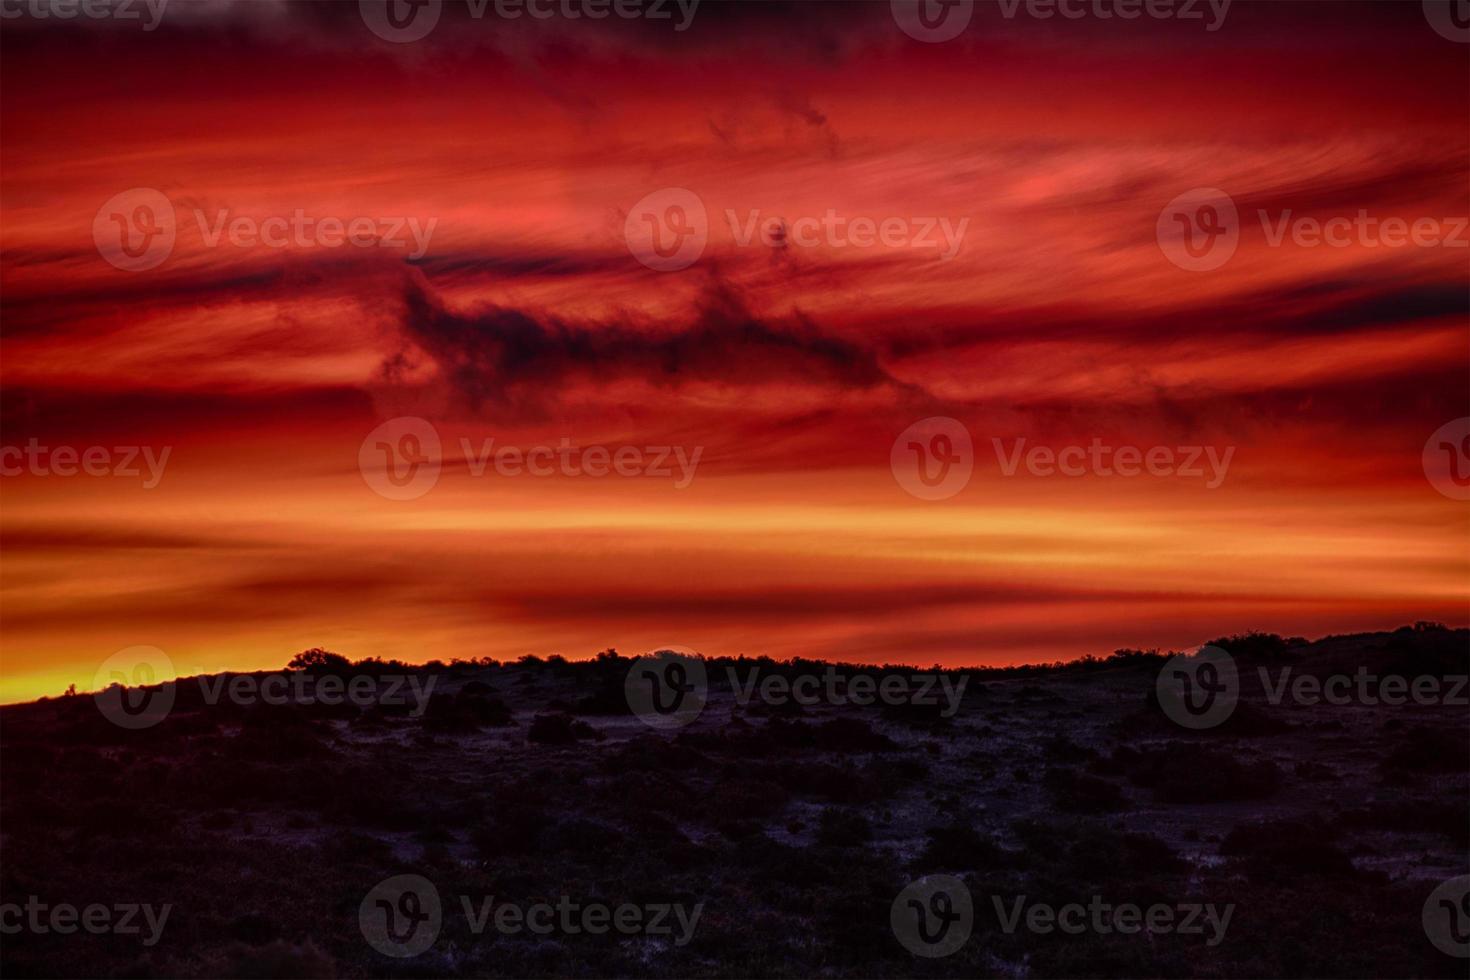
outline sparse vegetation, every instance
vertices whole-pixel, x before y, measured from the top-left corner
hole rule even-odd
[[[5,843],[0,892],[74,902],[167,901],[176,907],[163,940],[154,948],[89,934],[6,936],[3,975],[139,976],[993,976],[1023,962],[1032,976],[1455,976],[1458,964],[1427,946],[1417,921],[1424,894],[1463,862],[1470,822],[1464,710],[1318,707],[1283,724],[1264,702],[1241,702],[1247,725],[1201,733],[1175,727],[1146,699],[1164,654],[1131,651],[1069,667],[984,671],[954,717],[813,704],[798,714],[741,710],[718,682],[700,721],[682,730],[654,731],[629,714],[619,692],[630,661],[610,650],[589,661],[452,662],[435,667],[436,686],[426,704],[208,704],[183,682],[172,714],[156,727],[129,733],[103,720],[90,697],[68,697],[0,710],[0,829]],[[1227,941],[1213,948],[1189,937],[1004,933],[987,922],[955,956],[929,961],[910,956],[888,932],[889,903],[906,883],[926,873],[960,876],[984,912],[992,895],[1026,895],[1046,901],[1213,901],[1237,905]],[[605,936],[491,937],[469,933],[457,895],[491,895],[528,901],[568,892],[611,903],[678,897],[707,909],[687,947],[622,944]],[[357,903],[377,881],[408,869],[432,879],[446,898],[444,932],[422,958],[393,962],[368,948],[357,928]],[[1248,639],[1244,646],[1306,669],[1352,662],[1446,664],[1444,650],[1470,634],[1431,627],[1311,644]],[[290,669],[342,676],[428,670],[306,650]]]

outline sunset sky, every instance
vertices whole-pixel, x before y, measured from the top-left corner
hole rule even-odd
[[[1470,410],[1470,46],[1434,31],[1419,3],[1233,3],[1224,22],[1036,17],[981,3],[958,38],[930,44],[904,33],[888,4],[700,4],[684,31],[672,20],[469,17],[451,6],[425,39],[393,44],[370,31],[358,4],[172,2],[154,30],[131,21],[17,17],[0,21],[0,445],[169,449],[160,478],[9,471],[0,481],[0,702],[91,687],[99,665],[120,648],[157,645],[182,673],[280,666],[304,647],[409,660],[682,647],[707,653],[962,665],[1053,660],[1129,647],[1186,647],[1247,628],[1307,636],[1470,618],[1470,505],[1435,490],[1423,467],[1426,439]],[[675,446],[701,456],[687,487],[665,476],[478,475],[460,447]],[[1035,473],[996,458],[1023,446],[1208,447],[1230,464],[1215,486],[1207,476]],[[973,438],[973,476],[954,495],[929,501],[906,490],[889,457],[903,430],[933,416],[957,419]],[[1238,210],[1239,249],[1217,269],[1181,269],[1155,231],[1169,202],[1199,187],[1224,190]],[[400,416],[427,419],[444,446],[439,481],[416,499],[388,499],[358,460],[371,431]],[[172,204],[177,239],[156,268],[120,269],[98,247],[116,196],[150,188]],[[648,268],[627,236],[676,187],[702,204],[707,245],[687,269]],[[1272,244],[1280,221],[1359,216],[1432,221],[1458,244]],[[402,230],[403,246],[215,239],[222,218],[255,228],[297,213]],[[941,244],[796,242],[795,222],[828,214],[906,229]],[[754,216],[785,221],[786,234],[739,241]],[[938,229],[964,228],[951,256]]]

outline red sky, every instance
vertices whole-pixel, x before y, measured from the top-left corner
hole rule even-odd
[[[0,478],[0,701],[90,686],[99,663],[121,647],[157,645],[183,673],[277,666],[306,646],[410,660],[680,646],[707,653],[994,665],[1150,646],[1183,647],[1246,628],[1307,635],[1470,618],[1470,513],[1426,480],[1421,454],[1432,432],[1470,410],[1470,232],[1443,246],[1270,242],[1282,218],[1430,219],[1451,233],[1470,210],[1470,48],[1431,30],[1418,4],[1233,4],[1218,30],[1179,20],[1036,19],[983,3],[958,39],[926,44],[899,31],[887,4],[700,5],[687,31],[665,21],[445,17],[425,40],[393,45],[367,30],[356,5],[175,3],[158,26],[21,17],[0,22],[0,444],[170,448],[161,479],[22,472]],[[701,453],[694,478],[475,475],[460,447],[498,446],[676,446]],[[1006,474],[993,440],[1003,444],[1232,450],[1224,477]],[[740,243],[727,217],[823,218],[965,222],[958,248]],[[314,219],[434,222],[426,248],[209,243],[220,213],[258,223],[300,210]],[[1190,272],[1169,261],[1155,234],[1164,206],[1192,188],[1224,189],[1239,211],[1239,250],[1218,270]],[[376,425],[402,415],[428,419],[444,445],[439,482],[412,501],[383,498],[359,469],[359,449]],[[937,415],[960,421],[975,443],[972,479],[946,500],[915,498],[894,478],[889,450],[907,426]],[[623,231],[639,200],[674,186],[692,191],[707,213],[708,245],[689,268],[657,272],[636,260]],[[92,227],[103,203],[132,188],[153,188],[173,206],[178,238],[157,268],[126,272],[100,255]]]

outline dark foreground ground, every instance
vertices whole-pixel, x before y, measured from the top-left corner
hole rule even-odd
[[[27,929],[0,936],[0,975],[27,976],[418,976],[1465,977],[1468,963],[1434,947],[1421,917],[1431,891],[1470,867],[1470,711],[1457,705],[1270,705],[1256,678],[1259,665],[1320,677],[1365,667],[1384,675],[1445,678],[1467,673],[1470,633],[1424,627],[1305,643],[1258,636],[1222,641],[1240,665],[1242,700],[1225,725],[1195,732],[1165,718],[1153,690],[1165,658],[1133,652],[1066,668],[971,673],[957,714],[936,707],[737,704],[721,662],[709,661],[710,703],[687,727],[656,731],[630,712],[624,694],[628,658],[406,667],[315,658],[309,671],[383,675],[409,669],[438,680],[422,716],[403,706],[206,704],[196,683],[179,681],[174,708],[160,724],[133,732],[110,723],[86,694],[0,710],[0,903],[171,904],[159,937]],[[459,898],[515,903],[703,904],[693,936],[474,933]],[[1003,930],[992,911],[992,896],[1033,903],[1233,904],[1225,935]],[[424,953],[393,959],[367,943],[358,917],[365,897],[383,879],[403,873],[431,880],[444,902],[443,926]],[[897,937],[889,915],[901,889],[926,875],[953,875],[974,898],[973,935],[950,956],[916,956]],[[737,669],[793,674],[826,666],[745,661]]]

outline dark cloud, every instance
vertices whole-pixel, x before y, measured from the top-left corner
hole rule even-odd
[[[499,416],[533,414],[555,402],[566,389],[612,381],[641,380],[654,387],[675,388],[698,382],[741,387],[773,384],[848,389],[908,388],[889,375],[872,351],[826,331],[799,313],[781,322],[761,318],[748,310],[733,286],[713,277],[687,323],[672,325],[637,322],[630,318],[606,323],[579,322],[495,305],[464,312],[450,309],[420,274],[410,274],[404,298],[404,337],[432,361],[440,375],[472,410]],[[384,374],[393,381],[413,359],[403,351],[385,362]]]
[[[204,266],[198,260],[169,262],[147,275],[126,274],[105,265],[95,250],[71,253],[57,264],[85,271],[85,277],[70,275],[64,280],[41,279],[34,283],[10,265],[13,253],[6,251],[3,283],[6,294],[0,298],[0,332],[9,337],[63,327],[85,316],[126,311],[135,318],[145,311],[190,310],[213,304],[230,304],[259,299],[295,298],[319,290],[346,290],[349,282],[354,295],[361,295],[375,277],[379,283],[394,283],[401,263],[397,256],[365,254],[361,249],[303,254],[291,253],[222,258]]]
[[[808,97],[789,91],[783,91],[776,96],[776,104],[781,112],[818,131],[826,145],[827,155],[833,158],[838,157],[840,148],[837,135],[829,124],[828,116],[814,105]]]
[[[614,253],[560,254],[539,255],[516,252],[462,250],[427,255],[420,259],[410,259],[407,264],[421,269],[432,278],[448,275],[484,275],[499,278],[570,277],[627,271],[626,256]]]
[[[1466,182],[1470,175],[1470,162],[1465,158],[1463,149],[1449,150],[1435,146],[1424,146],[1417,160],[1386,164],[1378,168],[1346,172],[1329,176],[1317,174],[1307,179],[1284,181],[1274,186],[1239,197],[1236,202],[1245,225],[1257,222],[1259,211],[1265,211],[1267,220],[1279,222],[1283,213],[1289,211],[1295,216],[1354,217],[1362,208],[1379,220],[1390,216],[1407,217],[1410,221],[1418,217],[1447,218],[1450,214],[1423,215],[1420,211],[1427,200],[1460,198],[1455,214],[1463,207]],[[1402,207],[1415,209],[1413,214],[1402,214],[1393,209]]]
[[[7,385],[0,393],[0,423],[5,445],[20,445],[30,438],[56,443],[67,440],[86,440],[104,444],[110,439],[166,445],[202,433],[222,433],[246,426],[289,428],[302,426],[302,419],[311,419],[316,424],[359,424],[370,402],[361,389],[344,385],[256,391],[163,390],[140,387],[125,391],[38,388]]]
[[[609,3],[603,17],[589,17],[582,0],[481,0],[443,0],[437,23],[427,38],[413,44],[393,45],[370,34],[356,0],[169,0],[159,27],[149,32],[150,37],[196,42],[204,35],[226,38],[236,44],[289,44],[320,49],[357,47],[411,62],[489,49],[534,51],[610,46],[697,57],[712,50],[757,45],[815,63],[836,63],[852,53],[857,39],[896,34],[887,1],[851,0],[638,0],[639,16],[617,16]],[[142,33],[136,22],[114,18],[19,18],[5,22],[8,32],[86,39]]]
[[[1358,280],[1329,277],[1288,283],[1201,302],[1189,302],[1144,312],[1089,308],[1077,300],[1023,310],[976,308],[953,322],[931,322],[890,330],[879,344],[883,357],[900,358],[938,350],[1032,341],[1037,338],[1134,343],[1183,340],[1199,337],[1219,338],[1222,349],[1256,338],[1278,340],[1294,337],[1313,338],[1384,329],[1422,329],[1425,320],[1454,316],[1470,316],[1470,289],[1456,281],[1415,281],[1396,274],[1375,279],[1366,273]]]
[[[134,551],[253,550],[267,547],[261,542],[212,534],[183,533],[152,528],[81,524],[31,523],[0,529],[0,544],[9,551],[36,551],[45,553]]]
[[[187,622],[237,627],[241,622],[259,623],[319,622],[322,609],[349,595],[357,602],[422,601],[405,567],[385,564],[365,568],[362,556],[354,556],[355,569],[346,573],[324,561],[311,564],[292,554],[292,573],[247,575],[215,581],[204,579],[163,589],[121,589],[110,594],[97,591],[84,597],[60,597],[26,608],[6,611],[6,627],[12,630],[45,632],[62,619],[75,625],[98,625],[120,629],[139,628],[164,622]],[[256,559],[261,566],[281,564],[279,560]]]

